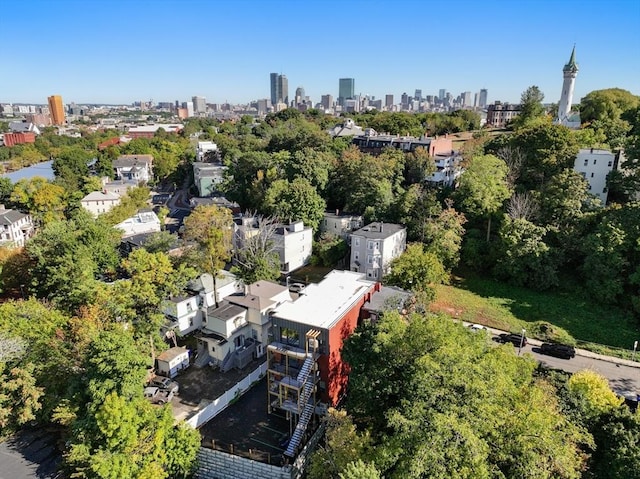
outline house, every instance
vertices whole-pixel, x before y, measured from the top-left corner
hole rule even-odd
[[[207,308],[199,336],[198,363],[207,361],[211,364],[219,366],[223,373],[235,367],[242,368],[254,358],[263,356],[265,352],[265,346],[269,341],[269,333],[271,325],[270,313],[278,306],[285,302],[291,301],[291,295],[286,287],[267,281],[259,281],[248,286],[245,292],[227,296],[217,304]]]
[[[279,256],[281,273],[287,274],[308,264],[312,254],[313,232],[311,227],[306,227],[302,221],[297,221],[287,224],[282,224],[276,227],[271,236],[273,242],[274,250]],[[258,219],[254,217],[240,217],[234,219],[234,247],[238,249],[242,249],[248,240],[252,237],[259,234]]]
[[[368,134],[353,137],[353,144],[357,146],[362,152],[377,155],[381,154],[384,149],[391,147],[401,150],[406,153],[415,151],[417,148],[422,147],[432,156],[443,153],[450,153],[453,148],[452,140],[446,136],[442,137],[432,138],[423,136],[419,138],[410,136],[399,136],[378,134],[373,131]]]
[[[609,172],[617,168],[618,160],[618,156],[614,153],[608,150],[598,149],[590,148],[592,149],[580,149],[578,154],[574,163],[574,170],[582,175],[584,179],[588,182],[588,188],[590,193],[598,197],[601,201],[604,206],[607,201],[608,192],[606,184],[606,179]]]
[[[14,121],[9,123],[8,127],[11,133],[30,133],[36,136],[41,134],[39,129],[34,123],[25,121]]]
[[[170,330],[180,337],[201,329],[206,321],[203,321],[208,309],[216,306],[216,301],[220,302],[226,297],[233,294],[238,294],[244,291],[244,285],[236,276],[227,271],[221,270],[215,280],[215,285],[212,275],[205,273],[187,284],[184,294],[164,301],[161,308],[166,318],[166,322],[162,329],[167,337]]]
[[[356,125],[352,119],[345,119],[344,123],[339,124],[328,130],[329,135],[333,137],[358,136],[366,134],[365,133],[364,129]]]
[[[31,215],[29,215],[13,209],[5,209],[4,205],[0,205],[0,246],[7,246],[22,247],[25,243],[34,233],[34,227]]]
[[[113,161],[113,167],[115,171],[115,180],[127,180],[134,181],[138,184],[149,181],[152,176],[152,171],[153,155],[121,155],[118,159]]]
[[[21,144],[35,143],[36,137],[35,133],[29,132],[17,132],[13,133],[4,133],[2,136],[2,141],[1,145],[5,146],[10,147]]]
[[[203,197],[211,196],[219,191],[224,178],[224,173],[227,167],[220,163],[193,162],[193,166],[194,182],[198,191],[198,196]]]
[[[103,184],[102,191],[120,196],[126,195],[130,188],[134,188],[138,186],[138,182],[135,180],[125,180],[125,179],[109,181],[108,177],[104,177],[102,182]]]
[[[454,187],[463,171],[461,165],[462,161],[462,157],[458,152],[452,151],[448,153],[435,154],[434,158],[436,169],[431,176],[425,179],[426,183],[436,186]]]
[[[363,218],[359,215],[355,215],[344,213],[340,213],[338,209],[334,212],[325,212],[324,217],[320,224],[320,231],[323,233],[331,233],[345,240],[349,240],[351,232],[362,227],[363,223]]]
[[[189,352],[186,348],[180,347],[173,347],[158,355],[156,359],[156,373],[161,376],[173,378],[182,370],[187,368],[189,365]]]
[[[270,412],[278,410],[286,412],[297,423],[284,455],[293,458],[297,453],[313,415],[317,413],[320,399],[325,405],[335,406],[345,396],[349,369],[340,356],[344,340],[350,336],[360,321],[363,306],[380,288],[379,283],[367,280],[363,274],[347,271],[333,270],[320,283],[307,286],[305,293],[292,302],[285,302],[271,312],[273,341],[267,346],[267,372],[268,406]]]
[[[217,145],[213,142],[209,141],[199,141],[197,145],[196,152],[197,162],[206,162],[210,157],[218,158],[218,149]]]
[[[378,222],[374,222],[356,231],[351,234],[351,246],[350,267],[351,271],[366,273],[367,279],[379,281],[389,270],[391,261],[402,254],[406,248],[406,228],[397,224]]]
[[[195,208],[199,206],[215,205],[222,208],[223,207],[228,209],[234,214],[240,214],[241,209],[238,203],[229,200],[223,196],[214,196],[212,197],[194,197],[190,199],[189,203],[192,208]]]
[[[503,128],[513,119],[520,114],[521,108],[519,104],[500,103],[502,102],[497,101],[492,105],[488,105],[486,123],[491,126],[498,128]]]
[[[123,231],[123,237],[126,237],[146,233],[161,232],[161,225],[158,216],[152,211],[141,211],[132,217],[114,226]]]
[[[140,138],[146,138],[150,139],[154,137],[157,132],[161,129],[168,133],[176,134],[183,129],[183,125],[179,124],[153,124],[149,125],[146,125],[130,127],[125,134],[133,139]]]
[[[111,192],[103,191],[93,191],[81,199],[81,206],[95,217],[107,212],[120,203],[120,196]]]

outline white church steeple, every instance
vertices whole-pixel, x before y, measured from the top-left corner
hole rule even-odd
[[[575,81],[578,70],[578,66],[575,60],[575,45],[574,45],[569,62],[563,67],[563,75],[564,79],[561,98],[559,102],[558,109],[557,123],[568,125],[571,112]]]

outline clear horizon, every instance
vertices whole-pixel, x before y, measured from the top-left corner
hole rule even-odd
[[[13,2],[3,8],[5,41],[0,48],[8,70],[0,82],[0,103],[46,104],[47,96],[60,93],[65,103],[92,104],[130,104],[136,101],[172,102],[190,100],[192,96],[204,96],[209,103],[243,104],[270,96],[269,73],[278,72],[288,76],[290,100],[300,85],[316,104],[325,93],[338,97],[338,78],[355,78],[355,93],[383,99],[389,93],[397,104],[403,91],[412,96],[420,88],[423,95],[436,95],[442,87],[454,96],[487,87],[489,103],[499,100],[517,103],[526,87],[536,84],[545,95],[544,103],[558,102],[562,85],[562,70],[575,43],[579,69],[574,96],[574,104],[592,90],[616,87],[640,94],[640,29],[640,3],[635,0],[585,1],[524,0],[520,2],[497,1],[487,4],[458,0],[427,8],[422,2],[402,0],[391,3],[378,1],[319,2],[269,1],[207,2],[203,0],[122,1],[36,0],[25,4]]]

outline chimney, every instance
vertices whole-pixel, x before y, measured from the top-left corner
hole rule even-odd
[[[335,211],[335,215],[338,216],[339,216],[339,209],[336,209]]]

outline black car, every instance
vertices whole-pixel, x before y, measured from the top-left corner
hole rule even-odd
[[[499,341],[503,343],[512,343],[516,347],[524,346],[528,344],[527,338],[519,334],[514,334],[504,333],[499,335]]]
[[[555,343],[543,343],[540,348],[540,352],[543,354],[560,358],[566,359],[570,359],[575,357],[575,350],[573,346],[563,344]]]

